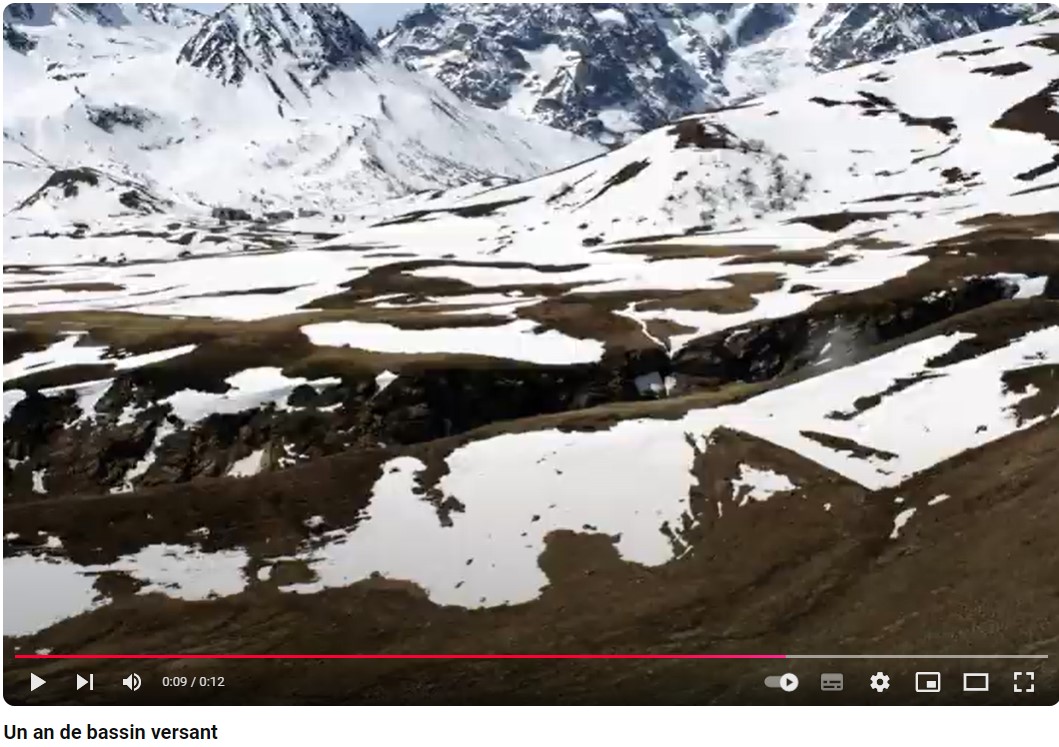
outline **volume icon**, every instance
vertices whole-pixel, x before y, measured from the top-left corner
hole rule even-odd
[[[131,690],[136,691],[140,689],[142,681],[139,675],[135,673],[129,675],[122,680],[122,684]]]

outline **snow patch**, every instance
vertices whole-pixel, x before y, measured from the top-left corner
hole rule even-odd
[[[895,516],[893,529],[889,536],[890,539],[898,539],[900,532],[915,514],[917,510],[916,508],[909,508],[900,512]]]
[[[768,469],[760,469],[742,463],[740,467],[740,475],[731,481],[733,493],[733,500],[739,500],[739,506],[743,507],[751,500],[758,502],[766,501],[775,494],[794,490],[796,486],[789,478]]]
[[[266,459],[266,449],[260,449],[250,453],[249,455],[232,463],[226,474],[233,477],[249,477],[257,474],[262,470],[265,465]]]

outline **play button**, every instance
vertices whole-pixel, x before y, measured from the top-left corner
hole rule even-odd
[[[31,673],[30,682],[30,688],[31,692],[46,684],[46,681],[42,678],[36,675]]]

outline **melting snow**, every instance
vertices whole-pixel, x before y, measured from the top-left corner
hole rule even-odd
[[[246,578],[243,570],[250,558],[242,550],[226,550],[207,554],[196,547],[158,544],[145,547],[136,553],[120,557],[115,563],[83,566],[50,554],[25,554],[3,558],[4,635],[26,635],[34,633],[64,619],[76,616],[106,603],[105,598],[95,590],[96,577],[105,572],[122,572],[145,583],[138,593],[143,594],[158,592],[168,596],[188,600],[197,600],[240,593],[245,586]],[[34,599],[34,604],[24,604],[25,599]],[[49,593],[41,594],[40,589],[47,589]]]
[[[18,389],[3,390],[3,405],[4,421],[6,422],[16,405],[26,397],[26,393]]]
[[[157,449],[169,435],[176,432],[176,428],[166,419],[157,426],[153,440],[143,458],[125,474],[122,485],[111,489],[112,493],[130,492],[134,486],[134,481],[146,473],[157,459]]]
[[[900,512],[895,516],[893,529],[889,536],[892,539],[897,539],[901,530],[913,516],[916,512],[917,508],[910,508]]]
[[[266,449],[258,449],[245,457],[232,463],[227,472],[227,476],[238,477],[246,477],[258,474],[263,468],[265,463]]]
[[[375,380],[376,386],[376,395],[381,393],[393,383],[398,377],[398,375],[388,370],[385,370],[376,376]]]
[[[301,327],[302,331],[316,345],[352,347],[370,351],[396,353],[439,353],[480,355],[545,364],[569,364],[595,362],[602,356],[603,346],[599,341],[575,339],[554,330],[543,331],[532,321],[521,319],[504,325],[485,327],[461,327],[437,329],[403,329],[386,324],[351,321],[328,322]]]
[[[216,413],[236,413],[273,404],[279,410],[287,409],[286,401],[296,387],[306,384],[316,387],[330,386],[340,383],[340,378],[326,378],[311,381],[302,377],[290,378],[284,375],[281,369],[274,367],[263,367],[244,370],[225,379],[230,388],[226,393],[219,394],[189,390],[182,390],[161,401],[171,405],[176,416],[186,423],[196,422]]]
[[[789,478],[767,469],[760,469],[742,463],[739,477],[731,481],[733,492],[733,499],[741,499],[738,506],[743,507],[751,500],[762,502],[766,501],[775,494],[793,490],[797,487]]]

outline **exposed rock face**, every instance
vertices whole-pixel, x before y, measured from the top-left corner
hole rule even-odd
[[[36,42],[5,21],[3,25],[3,35],[4,43],[16,52],[25,53],[36,47]]]
[[[654,398],[653,394],[637,390],[636,377],[668,369],[668,358],[658,349],[608,357],[601,364],[550,369],[518,367],[491,369],[441,368],[403,376],[383,389],[374,376],[343,377],[340,383],[318,389],[306,384],[294,389],[281,407],[266,406],[235,413],[216,413],[196,423],[183,423],[162,400],[172,394],[165,381],[132,373],[117,377],[89,411],[82,410],[73,392],[46,396],[34,390],[14,406],[5,425],[5,495],[15,500],[28,500],[42,493],[53,496],[127,490],[136,487],[176,483],[228,474],[236,462],[259,450],[263,456],[262,469],[279,469],[356,447],[370,448],[379,444],[408,445],[456,435],[490,423],[583,408],[606,403]]]
[[[1001,279],[984,278],[971,280],[947,292],[921,298],[887,302],[869,308],[804,314],[754,323],[735,331],[728,330],[695,341],[682,350],[673,361],[674,369],[686,375],[716,383],[725,383],[733,381],[760,382],[793,372],[815,363],[825,364],[833,360],[839,362],[853,359],[860,351],[915,332],[939,321],[1014,296],[1018,288]]]
[[[763,93],[794,78],[887,57],[967,35],[1022,22],[1045,10],[1045,4],[814,4],[488,4],[431,4],[401,20],[393,31],[380,37],[380,46],[396,59],[439,78],[456,93],[476,103],[612,143],[685,114]]]
[[[325,78],[334,69],[352,67],[375,55],[378,51],[361,29],[347,14],[334,4],[232,4],[210,18],[179,52],[178,61],[203,70],[227,84],[238,85],[251,71],[271,76],[282,75],[291,79],[299,87],[311,86]]]
[[[186,27],[202,22],[205,16],[197,10],[169,3],[136,3],[135,7],[140,16],[155,23],[180,27]]]

